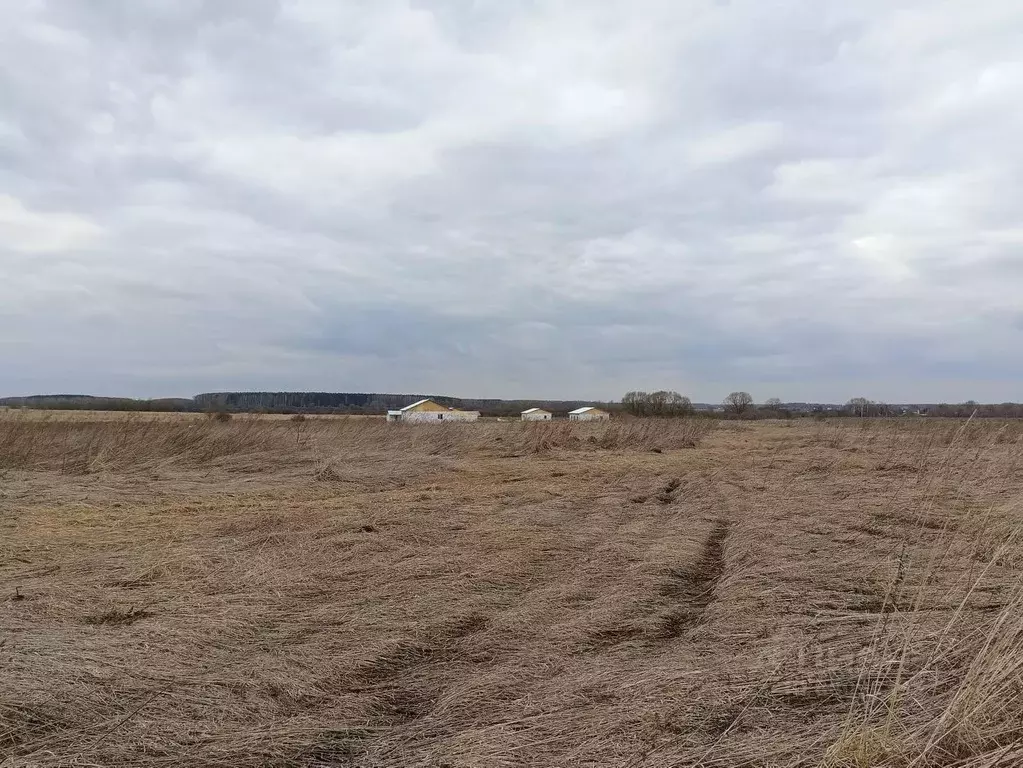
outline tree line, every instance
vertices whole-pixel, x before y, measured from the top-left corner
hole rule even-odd
[[[1023,404],[1009,402],[998,404],[982,404],[971,400],[954,406],[946,403],[926,405],[892,405],[862,397],[851,398],[842,406],[804,403],[786,404],[779,398],[772,396],[759,405],[747,391],[735,391],[726,396],[719,407],[712,409],[709,415],[722,415],[726,417],[751,419],[825,416],[830,417],[888,417],[912,415],[951,418],[1001,418],[1012,419],[1023,418]],[[707,412],[695,408],[690,398],[675,391],[661,390],[649,392],[635,390],[626,393],[621,400],[620,411],[636,417],[681,417]]]
[[[694,405],[689,397],[672,390],[659,390],[652,392],[635,390],[627,392],[621,399],[621,410],[633,416],[642,417],[676,418],[693,415],[695,411]],[[744,416],[755,409],[753,398],[747,391],[737,391],[729,394],[723,401],[723,410],[733,416]]]
[[[892,405],[862,397],[852,398],[843,405],[787,404],[775,396],[758,405],[748,391],[736,391],[728,394],[717,407],[697,409],[689,397],[673,390],[642,391],[634,390],[626,393],[619,402],[478,399],[410,394],[304,392],[234,392],[204,393],[191,398],[135,399],[66,394],[0,398],[0,407],[65,410],[239,412],[300,414],[381,414],[427,397],[447,406],[480,411],[482,415],[515,418],[527,408],[540,407],[559,415],[584,405],[596,405],[607,410],[636,417],[676,418],[694,415],[748,419],[808,417],[878,417],[912,415],[952,418],[1023,418],[1023,403],[982,404],[971,400],[960,404]]]
[[[468,398],[423,394],[346,393],[310,392],[222,392],[198,394],[194,399],[200,410],[255,412],[329,414],[378,415],[390,410],[398,409],[422,399],[428,398],[442,405],[467,410],[478,410],[483,416],[516,417],[527,408],[540,407],[557,414],[564,414],[578,407],[597,404],[590,401],[512,400]],[[598,404],[602,407],[612,407],[608,404]]]
[[[634,416],[641,417],[678,417],[691,415],[694,409],[690,398],[674,391],[659,390],[654,392],[636,391],[627,392],[623,397],[621,403],[622,410]]]

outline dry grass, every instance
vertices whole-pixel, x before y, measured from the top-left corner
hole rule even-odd
[[[73,474],[145,469],[166,464],[192,466],[233,459],[249,462],[261,459],[273,464],[297,464],[317,458],[327,460],[372,454],[393,456],[395,452],[452,456],[478,453],[537,454],[557,449],[602,450],[635,448],[660,450],[696,447],[714,423],[700,420],[632,421],[582,424],[566,422],[481,422],[476,424],[435,425],[423,430],[421,425],[388,424],[382,420],[359,417],[314,417],[302,420],[247,416],[222,419],[221,415],[122,415],[115,419],[61,419],[49,411],[46,418],[21,413],[0,414],[0,468],[50,470]]]
[[[652,766],[1005,767],[1023,765],[1023,623],[1020,428],[1014,424],[908,421],[724,425],[708,433],[706,421],[405,426],[367,419],[123,418],[113,421],[29,417],[0,414],[0,766]]]

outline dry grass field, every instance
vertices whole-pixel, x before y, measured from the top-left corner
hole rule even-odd
[[[0,413],[0,766],[435,766],[640,766],[1003,767],[1023,765],[1022,425],[915,420],[770,423],[636,422],[392,426],[373,419],[274,420],[236,417],[225,424],[201,417],[46,418]]]

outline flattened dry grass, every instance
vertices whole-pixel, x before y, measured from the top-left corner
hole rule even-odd
[[[740,425],[707,432],[707,422],[391,426],[376,420],[155,419],[10,421],[2,417],[0,431],[0,750],[12,765],[197,766],[682,766],[1018,766],[1023,758],[1023,594],[1020,587],[1020,446],[1015,425],[897,421]]]
[[[696,447],[715,423],[701,419],[645,420],[594,423],[485,421],[474,424],[420,425],[391,424],[364,417],[318,417],[282,420],[258,416],[238,416],[226,420],[191,414],[120,414],[118,419],[87,420],[74,411],[76,418],[61,419],[58,412],[45,412],[42,417],[31,412],[0,411],[0,469],[58,470],[69,474],[138,469],[169,462],[199,467],[227,457],[266,457],[282,462],[308,461],[310,457],[359,456],[369,453],[392,455],[399,452],[435,455],[463,455],[471,453],[534,454],[560,449],[672,449]]]

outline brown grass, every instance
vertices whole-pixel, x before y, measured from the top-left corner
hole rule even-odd
[[[707,421],[405,426],[368,419],[159,418],[69,419],[0,414],[0,766],[654,766],[1005,767],[1023,765],[1023,544],[1019,538],[1023,482],[1019,425],[906,420],[722,425],[709,433]]]
[[[157,416],[122,415],[116,419],[59,419],[59,412],[47,412],[46,417],[15,412],[0,415],[0,468],[46,470],[72,474],[144,469],[165,464],[193,466],[234,458],[249,462],[260,458],[275,463],[299,463],[376,454],[392,456],[396,452],[452,456],[478,452],[511,455],[544,453],[553,450],[672,449],[696,447],[714,423],[706,420],[662,420],[591,423],[486,421],[471,425],[413,425],[389,424],[379,419],[326,417],[281,420],[258,415],[217,418],[229,414]]]

